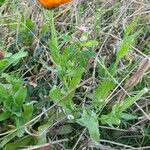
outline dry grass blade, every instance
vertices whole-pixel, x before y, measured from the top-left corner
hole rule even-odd
[[[150,66],[150,58],[144,58],[139,67],[135,74],[132,76],[125,86],[125,89],[128,89],[138,84],[140,80],[144,75],[144,74],[148,69]]]

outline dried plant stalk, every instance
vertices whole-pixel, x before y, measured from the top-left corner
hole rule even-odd
[[[126,93],[128,90],[133,87],[136,86],[143,77],[145,72],[150,68],[150,59],[149,57],[145,57],[147,58],[144,58],[140,64],[138,69],[131,77],[125,85],[124,89],[124,91],[123,90],[120,94],[119,98],[118,96],[118,101],[121,101],[125,98],[126,94]],[[124,92],[125,91],[127,91],[126,92]]]

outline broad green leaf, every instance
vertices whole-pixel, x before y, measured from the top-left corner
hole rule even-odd
[[[99,43],[95,40],[91,40],[84,44],[85,47],[91,47],[99,45],[97,44]]]
[[[16,128],[20,128],[20,129],[17,130],[17,137],[23,137],[25,130],[24,128],[21,128],[20,127],[25,124],[24,118],[22,116],[18,117],[20,116],[14,116],[14,117]]]
[[[8,75],[10,74],[3,73],[1,76],[1,77],[6,79],[7,82],[11,84],[12,88],[12,89],[14,92],[15,95],[15,92],[19,90],[22,85],[22,82],[20,78],[13,75]]]
[[[42,35],[47,34],[50,30],[49,25],[48,24],[44,24],[41,29],[41,31]]]
[[[10,111],[11,111],[11,110],[13,103],[13,98],[10,94],[9,98],[8,96],[3,103],[3,105],[5,109],[5,110]]]
[[[117,54],[116,62],[115,63],[111,65],[110,70],[112,71],[110,71],[113,76],[115,74],[119,63],[122,58],[128,54],[131,49],[131,47],[135,44],[135,40],[136,40],[138,35],[139,35],[140,32],[141,34],[141,30],[137,31],[139,32],[136,32],[133,34],[129,36],[125,37],[124,38],[122,42],[119,50]]]
[[[63,135],[71,133],[73,130],[71,126],[69,125],[65,125],[61,126],[58,130],[58,134],[57,132],[58,135]]]
[[[136,31],[138,32],[133,33],[133,32],[135,29],[137,25],[139,19],[138,17],[135,19],[126,27],[125,32],[124,38],[122,42],[121,47],[117,55],[117,59],[120,59],[126,55],[130,49],[130,48],[134,43],[135,40],[139,34],[140,32],[141,34],[141,30]]]
[[[92,51],[88,50],[84,50],[83,52],[82,50],[83,55],[88,58],[90,59],[91,58],[95,58],[96,57],[96,53]]]
[[[72,100],[72,95],[70,98],[70,95],[69,95],[65,97],[64,93],[63,95],[60,89],[58,87],[54,86],[50,92],[50,94],[49,94],[54,103],[58,102],[59,101],[60,101],[58,105],[59,105],[68,113],[70,113],[74,108],[74,104]]]
[[[33,137],[31,136],[26,136],[20,139],[16,140],[13,142],[6,144],[6,145],[4,149],[5,150],[18,150],[19,148],[27,146],[29,143],[33,142]]]
[[[8,90],[5,86],[4,84],[0,83],[0,97],[4,98],[8,96],[9,94],[8,95]]]
[[[20,89],[16,92],[14,96],[14,100],[15,104],[19,107],[22,107],[23,104],[27,95],[27,91],[26,87],[20,87]]]
[[[22,108],[21,107],[17,107],[13,102],[10,108],[10,112],[16,116],[19,117],[21,117],[22,113]]]
[[[14,64],[18,63],[19,60],[24,57],[27,56],[28,53],[23,50],[20,50],[19,52],[13,55],[8,59],[9,63],[10,64],[16,65]]]
[[[2,70],[6,68],[9,64],[9,61],[7,59],[4,59],[0,60],[0,74]]]
[[[70,35],[66,34],[62,34],[61,37],[63,40],[63,42],[67,43],[65,42],[69,42],[73,39],[72,38]]]
[[[56,86],[54,86],[50,92],[50,94],[49,94],[52,100],[55,102],[59,101],[62,97],[62,94],[60,89]]]
[[[134,39],[130,37],[126,37],[128,38],[123,39],[123,41],[121,45],[121,47],[117,54],[117,59],[119,59],[119,60],[125,56],[125,54],[126,56],[129,51],[131,47],[134,42]]]
[[[76,121],[78,122],[76,123],[80,123],[79,124],[88,128],[90,136],[93,141],[99,142],[100,139],[99,126],[97,115],[93,112],[89,110],[84,109],[83,112],[82,117]]]
[[[100,107],[104,104],[105,100],[108,96],[112,89],[114,88],[115,84],[114,82],[109,80],[106,80],[101,83],[100,84],[96,90],[93,96],[93,103],[97,105],[96,106]]]
[[[70,72],[70,75],[72,79],[71,80],[69,86],[69,90],[73,89],[74,88],[80,83],[82,77],[83,71],[84,73],[84,68],[79,67],[75,69],[73,70],[75,71]],[[72,74],[71,75],[71,73],[72,73]]]
[[[7,97],[3,103],[3,105],[6,111],[8,111],[15,115],[19,117],[21,116],[22,108],[21,107],[17,107],[14,103],[14,100],[12,96],[8,96],[10,97]]]
[[[126,27],[124,37],[121,43],[120,48],[118,51],[116,61],[115,63],[111,65],[110,70],[112,71],[110,71],[113,76],[116,72],[118,65],[120,61],[124,56],[128,54],[128,53],[131,49],[132,45],[133,47],[135,43],[135,41],[140,33],[141,33],[142,29],[141,29],[134,33],[133,31],[134,31],[137,25],[138,19],[137,17],[135,20],[134,20]]]
[[[105,58],[101,58],[97,67],[98,68],[98,72],[99,78],[104,78],[104,80],[107,76],[108,77],[109,70],[106,66],[105,62]]]
[[[60,106],[62,106],[62,107],[66,112],[67,113],[69,114],[72,113],[73,109],[74,111],[74,104],[72,100],[72,96],[68,95],[70,96],[68,96],[61,101],[60,102]]]
[[[28,18],[24,20],[26,21],[25,22],[27,29],[26,27],[27,31],[29,28],[32,32],[34,29],[35,25],[33,21],[29,18]]]
[[[38,133],[36,133],[40,135],[39,137],[38,135],[37,141],[38,141],[37,145],[45,144],[47,141],[46,134],[47,136],[47,131],[50,125],[48,123],[39,127],[38,128]],[[45,131],[45,132],[44,133],[44,131]]]
[[[4,112],[0,114],[0,122],[5,120],[9,118],[11,115],[11,113],[9,112]]]
[[[20,25],[23,32],[24,31],[29,32],[31,30],[32,31],[33,30],[35,25],[33,21],[29,18],[26,18],[23,14],[21,17],[21,23],[23,24]]]
[[[25,122],[30,121],[31,117],[32,119],[33,109],[33,102],[29,102],[31,103],[27,103],[23,105],[23,117],[25,121]]]
[[[27,51],[26,53],[23,49],[21,50],[17,53],[13,55],[12,55],[6,59],[0,60],[0,73],[6,69],[8,66],[9,68],[9,65],[13,64],[14,66],[17,62],[18,63],[19,60],[24,57],[27,56]]]

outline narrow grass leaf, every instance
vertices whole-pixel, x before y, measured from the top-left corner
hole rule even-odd
[[[119,109],[119,111],[123,111],[122,112],[129,108],[130,107],[138,100],[146,93],[148,92],[148,89],[146,88],[142,89],[144,90],[139,91],[137,95],[133,97],[128,97],[130,98],[125,99],[122,105]]]

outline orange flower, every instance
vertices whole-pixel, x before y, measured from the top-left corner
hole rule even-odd
[[[40,3],[46,8],[52,8],[57,7],[61,5],[72,1],[73,0],[39,0]]]

